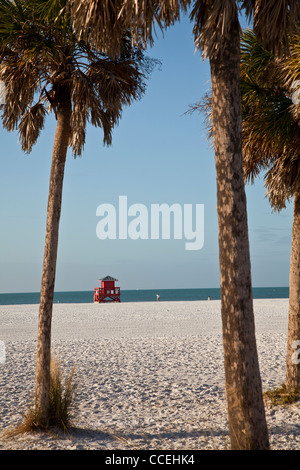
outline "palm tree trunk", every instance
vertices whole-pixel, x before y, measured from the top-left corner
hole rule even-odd
[[[37,350],[36,379],[36,409],[38,410],[40,427],[47,425],[48,418],[50,375],[51,333],[52,312],[55,278],[59,227],[64,173],[70,130],[71,104],[70,99],[65,99],[57,108],[56,119],[57,117],[57,124],[53,149],[51,173],[48,200],[46,233],[43,268],[41,288],[38,327]]]
[[[223,38],[220,51],[210,58],[212,85],[212,99],[215,158],[217,182],[217,205],[219,229],[219,248],[221,303],[225,375],[231,449],[268,449],[269,445],[257,352],[253,308],[246,200],[242,166],[242,143],[240,85],[240,41],[237,17],[231,27],[230,38]]]
[[[300,192],[296,192],[294,199],[294,210],[292,236],[292,242],[290,266],[289,293],[289,306],[288,329],[287,352],[286,375],[286,387],[289,392],[300,390],[300,357],[299,353],[300,341]]]

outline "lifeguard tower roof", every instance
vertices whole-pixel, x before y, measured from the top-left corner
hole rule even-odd
[[[112,278],[114,277],[107,275],[109,276],[107,276],[103,278],[98,279],[98,281],[118,281],[118,279]]]

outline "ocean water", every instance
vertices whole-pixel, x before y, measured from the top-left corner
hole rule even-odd
[[[156,301],[156,294],[159,293],[160,297],[160,301],[184,301],[207,300],[209,296],[213,300],[220,300],[220,288],[195,288],[193,289],[179,289],[137,290],[121,290],[121,302],[147,302]],[[0,295],[0,305],[38,304],[40,299],[40,293],[6,293]],[[71,291],[69,292],[55,292],[54,299],[54,303],[88,303],[93,302],[93,291]],[[253,298],[260,299],[289,298],[289,287],[261,287],[259,288],[253,288]]]

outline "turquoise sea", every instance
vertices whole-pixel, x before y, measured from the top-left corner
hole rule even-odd
[[[160,297],[160,301],[184,301],[207,300],[209,296],[212,300],[220,300],[220,288],[195,288],[193,289],[184,289],[132,290],[121,290],[121,302],[141,302],[156,301],[156,294],[159,293]],[[69,292],[55,292],[54,299],[54,303],[88,303],[93,302],[93,291],[71,291]],[[6,293],[0,295],[0,305],[29,304],[39,304],[40,293]],[[253,288],[253,298],[259,299],[289,298],[289,287],[260,287],[258,288]]]

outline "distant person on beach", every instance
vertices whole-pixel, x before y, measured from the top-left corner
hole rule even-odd
[[[156,296],[156,300],[159,301],[160,300],[160,296],[157,292]]]

